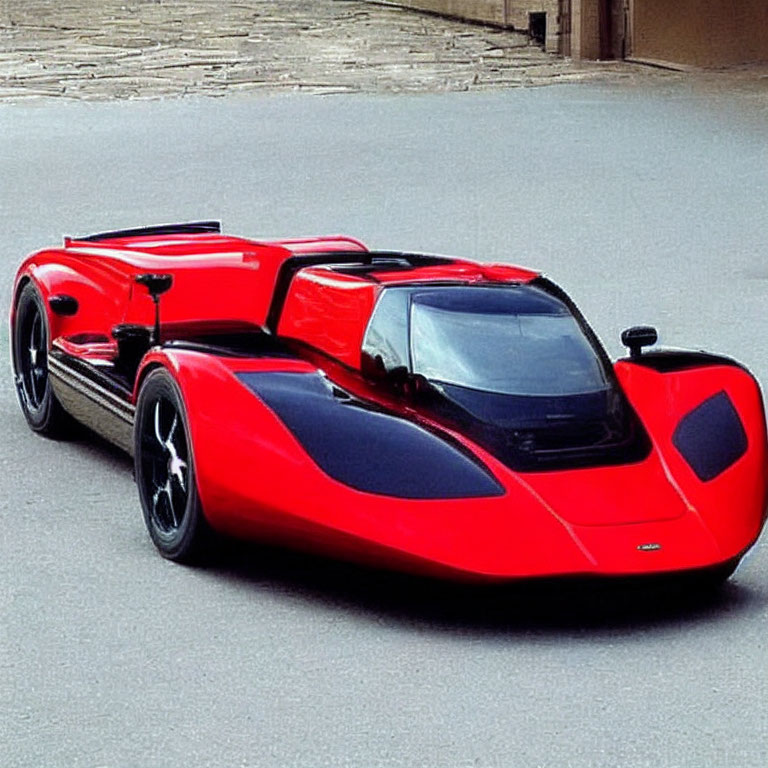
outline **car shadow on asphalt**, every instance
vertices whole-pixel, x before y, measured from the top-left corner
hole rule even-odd
[[[635,580],[556,579],[519,581],[502,585],[468,585],[379,570],[317,556],[245,542],[224,541],[204,570],[215,577],[253,585],[255,600],[264,591],[377,622],[446,633],[505,635],[535,633],[576,634],[620,631],[624,634],[669,626],[704,624],[730,618],[737,614],[763,611],[768,603],[768,593],[739,582],[738,575],[717,588],[690,578]]]
[[[658,628],[712,623],[746,613],[762,612],[768,608],[768,591],[759,590],[737,574],[718,588],[693,578],[611,579],[562,578],[517,581],[504,584],[471,585],[416,576],[350,563],[324,556],[231,539],[220,539],[209,562],[196,568],[216,578],[253,585],[255,600],[262,591],[381,623],[456,634],[510,635],[539,633],[568,634],[632,633]],[[95,459],[109,463],[114,468],[132,468],[132,458],[85,428],[73,441]]]
[[[126,470],[133,472],[133,458],[127,453],[83,425],[79,424],[74,424],[67,436],[60,439],[65,443],[76,448],[88,456],[89,460],[97,461],[111,470],[119,471]],[[48,438],[55,440],[60,438]]]

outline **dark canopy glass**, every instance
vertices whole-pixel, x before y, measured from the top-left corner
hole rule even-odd
[[[499,288],[457,286],[413,292],[411,307],[411,346],[412,370],[432,381],[501,394],[536,396],[556,396],[592,393],[605,390],[608,385],[600,360],[575,318],[559,300],[534,287],[524,286]]]

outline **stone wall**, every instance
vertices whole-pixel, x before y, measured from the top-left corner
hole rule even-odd
[[[545,49],[551,52],[562,52],[560,17],[560,5],[570,0],[382,0],[393,4],[496,25],[521,30],[529,30],[529,13],[546,12],[546,32]]]
[[[574,58],[589,59],[599,59],[601,51],[600,40],[600,0],[572,0],[571,39],[571,53]]]
[[[516,29],[525,30],[529,29],[529,13],[546,13],[546,34],[545,49],[550,52],[559,53],[564,53],[563,46],[561,42],[561,17],[560,10],[561,0],[506,0],[506,11],[507,23],[511,25]]]
[[[630,15],[625,25],[626,0],[390,0],[392,4],[528,31],[530,13],[546,13],[546,51],[584,59],[600,59],[630,57],[640,60],[706,66],[726,66],[743,63],[768,61],[768,0],[629,0]],[[629,38],[624,36],[628,26]]]
[[[488,23],[500,26],[508,26],[505,11],[505,0],[383,0],[386,4],[397,5],[438,13],[445,15]]]

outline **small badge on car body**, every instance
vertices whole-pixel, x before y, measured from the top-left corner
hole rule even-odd
[[[657,551],[662,549],[661,544],[657,543],[645,543],[637,546],[637,550],[642,551]]]

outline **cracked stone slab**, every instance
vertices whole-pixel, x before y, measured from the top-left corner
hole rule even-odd
[[[131,98],[154,98],[192,94],[224,95],[229,92],[302,90],[320,93],[351,92],[420,92],[482,90],[587,80],[630,81],[652,77],[666,79],[680,78],[680,74],[645,69],[625,63],[571,62],[543,52],[523,34],[475,25],[394,7],[351,0],[63,0],[0,0],[0,100],[13,101],[40,96],[92,100]]]

